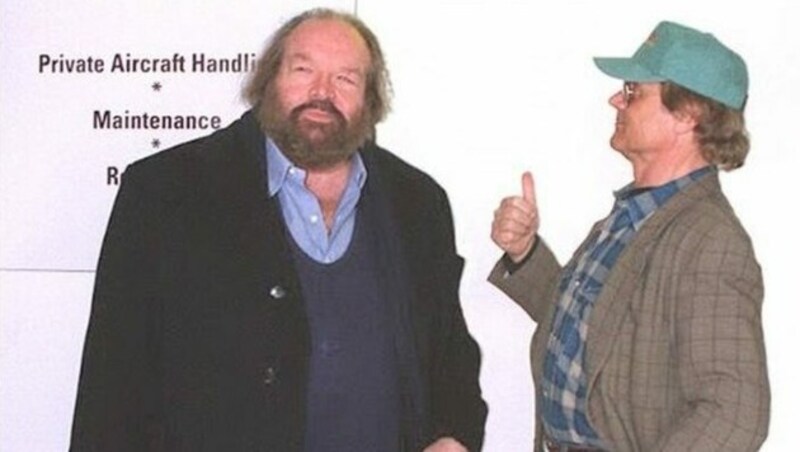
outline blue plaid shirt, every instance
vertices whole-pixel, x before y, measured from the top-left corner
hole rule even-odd
[[[559,286],[559,293],[544,364],[544,378],[541,395],[537,401],[547,436],[558,443],[604,448],[603,443],[587,419],[587,378],[584,368],[584,355],[590,314],[607,277],[624,248],[651,215],[674,195],[696,180],[715,169],[707,166],[659,187],[639,189],[630,184],[615,193],[615,204],[609,216],[604,220],[600,229],[594,232],[582,254],[571,261],[562,271]]]

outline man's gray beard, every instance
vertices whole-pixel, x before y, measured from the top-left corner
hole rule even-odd
[[[302,106],[296,107],[286,115],[272,85],[267,87],[258,112],[258,116],[263,130],[275,143],[287,158],[298,167],[305,169],[324,169],[332,167],[351,158],[365,142],[373,137],[374,125],[364,109],[350,124],[338,110],[328,112],[336,118],[334,122],[326,124],[301,124],[299,117]],[[322,138],[311,139],[308,132],[313,128]]]

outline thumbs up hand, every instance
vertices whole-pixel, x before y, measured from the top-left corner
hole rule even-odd
[[[536,202],[534,181],[531,172],[525,172],[522,176],[522,196],[512,196],[504,198],[494,213],[494,219],[492,224],[491,239],[515,262],[519,262],[525,257],[534,245],[539,225],[539,220]]]

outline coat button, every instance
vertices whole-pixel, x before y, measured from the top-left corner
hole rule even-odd
[[[263,381],[265,385],[271,385],[276,382],[277,378],[277,373],[274,368],[270,366],[266,369],[264,373],[264,377]]]
[[[276,285],[270,289],[269,293],[272,298],[277,300],[281,299],[285,297],[287,292],[284,288],[279,285]]]

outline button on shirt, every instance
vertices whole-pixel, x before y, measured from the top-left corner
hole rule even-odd
[[[310,257],[319,263],[331,263],[341,258],[350,244],[355,223],[356,207],[367,176],[366,169],[359,154],[354,154],[352,158],[350,176],[336,211],[330,234],[327,230],[319,203],[315,196],[305,185],[306,171],[296,166],[285,156],[271,139],[266,139],[266,153],[268,173],[269,196],[278,196],[285,225],[300,248]]]
[[[673,196],[696,180],[715,169],[711,167],[704,167],[676,180],[655,188],[637,189],[631,184],[616,192],[614,207],[599,229],[594,231],[581,255],[569,263],[561,273],[556,311],[554,316],[544,364],[544,376],[541,396],[537,401],[547,436],[558,443],[580,445],[601,448],[605,447],[599,436],[589,423],[587,415],[587,376],[584,370],[584,357],[589,319],[592,309],[612,268],[622,251],[649,217]]]

